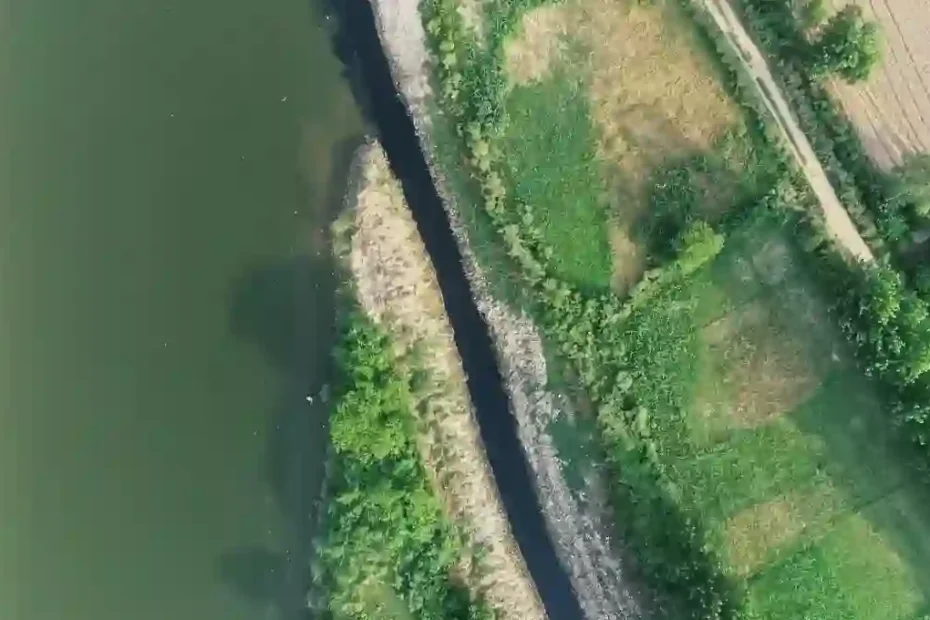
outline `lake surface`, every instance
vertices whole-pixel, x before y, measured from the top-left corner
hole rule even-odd
[[[305,399],[329,382],[333,285],[324,230],[342,196],[348,159],[363,130],[360,115],[331,47],[327,20],[305,0],[33,0],[17,3],[0,24],[11,62],[0,67],[0,186],[0,619],[9,620],[228,620],[294,617],[302,603],[308,523],[319,484],[326,404]]]

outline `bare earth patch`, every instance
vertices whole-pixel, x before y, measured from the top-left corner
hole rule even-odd
[[[445,312],[438,283],[415,224],[405,204],[401,187],[393,176],[379,144],[369,144],[358,154],[362,177],[355,200],[348,257],[361,306],[372,319],[386,327],[410,372],[418,371],[418,416],[421,426],[421,447],[438,492],[456,522],[464,526],[472,542],[483,547],[460,572],[470,587],[484,596],[500,617],[518,620],[543,620],[546,615],[511,533],[484,450],[461,364]]]
[[[762,240],[761,247],[756,248],[751,257],[753,267],[760,279],[771,286],[782,283],[792,269],[792,262],[791,251],[783,239],[775,237]]]
[[[827,484],[816,486],[813,491],[792,493],[755,505],[736,514],[726,522],[725,529],[727,561],[730,569],[740,576],[749,576],[775,559],[779,551],[783,552],[796,544],[803,534],[813,537],[824,532],[830,519],[842,509],[842,501],[837,491]]]
[[[793,410],[811,396],[822,381],[810,359],[807,343],[803,342],[803,335],[792,334],[778,328],[772,319],[771,310],[762,302],[751,302],[742,308],[728,314],[705,327],[702,333],[708,356],[707,363],[714,368],[711,381],[705,381],[697,396],[697,408],[712,426],[723,424],[724,428],[753,428],[761,426]]]
[[[861,5],[866,16],[880,25],[884,55],[882,61],[865,85],[850,85],[837,81],[832,86],[844,109],[857,128],[867,151],[879,166],[889,169],[900,163],[904,155],[917,152],[930,152],[930,7],[925,0],[832,0],[827,3],[838,9],[853,1]]]

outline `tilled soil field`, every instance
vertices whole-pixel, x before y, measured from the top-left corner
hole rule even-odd
[[[930,152],[930,0],[828,0],[837,10],[852,1],[861,5],[867,17],[880,24],[884,54],[883,61],[866,84],[853,86],[837,82],[833,90],[839,97],[843,107],[859,131],[866,149],[880,167],[888,170],[901,162],[903,156],[915,152]]]

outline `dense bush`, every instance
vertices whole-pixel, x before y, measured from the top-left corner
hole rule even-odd
[[[912,290],[906,286],[899,272],[885,265],[863,267],[861,272],[849,272],[844,290],[838,301],[844,331],[857,346],[866,371],[881,381],[905,430],[917,444],[924,447],[926,455],[930,456],[928,428],[930,424],[930,379],[927,374],[930,369],[930,306]]]
[[[904,162],[895,170],[891,183],[891,191],[892,195],[889,201],[901,203],[911,208],[913,217],[925,220],[930,218],[930,154],[915,154],[906,158]]]
[[[848,82],[852,83],[866,80],[881,58],[877,24],[865,20],[860,6],[852,4],[845,7],[830,18],[820,31],[811,45],[812,68],[817,73],[822,74],[835,73]]]
[[[328,509],[324,544],[320,555],[321,585],[326,592],[329,610],[337,617],[364,620],[404,619],[459,620],[490,619],[492,614],[481,603],[472,601],[464,588],[449,578],[465,550],[460,536],[444,516],[439,502],[432,492],[416,446],[410,382],[397,372],[387,338],[363,319],[356,316],[344,334],[338,354],[341,383],[331,427],[332,444],[335,451],[333,493]]]

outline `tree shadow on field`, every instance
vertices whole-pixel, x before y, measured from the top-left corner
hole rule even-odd
[[[334,372],[332,354],[338,336],[335,312],[336,282],[329,230],[341,207],[352,155],[361,142],[361,136],[336,143],[330,152],[332,171],[324,198],[313,205],[312,223],[298,232],[302,249],[310,239],[308,249],[297,256],[253,265],[233,283],[228,310],[228,328],[239,339],[258,349],[278,376],[278,394],[270,411],[263,468],[265,481],[285,522],[276,549],[248,546],[229,549],[216,560],[218,577],[244,598],[271,611],[282,620],[299,620],[312,617],[306,603],[315,530],[321,515],[330,408],[328,393]]]

